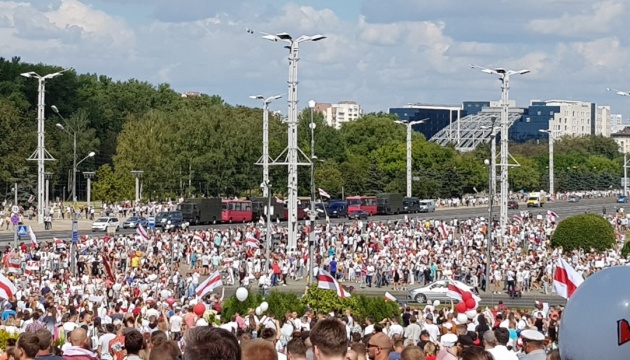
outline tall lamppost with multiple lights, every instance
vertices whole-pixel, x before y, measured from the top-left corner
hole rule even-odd
[[[490,160],[491,172],[490,176],[492,191],[496,195],[496,141],[497,135],[500,131],[502,127],[495,126],[496,117],[491,117],[491,126],[481,126],[482,129],[491,129],[491,156]],[[491,202],[494,199],[490,199]]]
[[[404,125],[407,127],[406,136],[406,196],[411,198],[412,194],[412,135],[413,129],[411,128],[415,125],[424,123],[428,118],[420,120],[407,122],[401,121],[395,121],[396,123]]]
[[[38,80],[38,129],[37,133],[38,137],[38,142],[37,149],[27,160],[36,160],[38,163],[38,194],[37,199],[38,203],[37,210],[37,220],[39,224],[43,224],[44,210],[44,201],[45,169],[44,162],[54,160],[54,159],[45,148],[45,89],[46,81],[62,75],[63,71],[53,73],[42,76],[34,72],[29,72],[23,73],[20,75],[29,78],[34,78]]]
[[[295,249],[297,245],[297,207],[298,177],[297,166],[310,166],[312,161],[300,161],[299,154],[306,158],[303,153],[299,148],[297,143],[298,111],[297,107],[298,103],[298,83],[297,76],[298,72],[299,50],[299,44],[308,41],[319,41],[326,38],[320,34],[309,36],[303,35],[296,39],[286,33],[271,34],[263,33],[263,38],[275,42],[280,41],[290,44],[285,47],[289,49],[288,111],[288,117],[287,121],[288,127],[288,142],[287,147],[276,160],[272,165],[286,165],[288,168],[288,200],[287,204],[288,216],[288,249]],[[284,161],[280,160],[282,156],[285,156]],[[247,31],[253,33],[252,29]]]
[[[500,214],[500,225],[502,237],[506,230],[508,219],[508,206],[507,208],[509,185],[508,173],[509,163],[508,137],[509,125],[509,80],[512,75],[522,75],[530,72],[526,69],[516,70],[506,70],[502,68],[497,68],[491,69],[471,64],[471,68],[478,69],[487,74],[498,75],[501,82],[501,141],[501,191]]]
[[[493,192],[493,187],[491,183],[492,179],[491,173],[495,171],[490,161],[487,158],[483,163],[488,167],[489,179],[489,184],[488,188],[490,199],[488,203],[488,212],[487,231],[486,235],[487,239],[487,244],[485,278],[485,290],[488,294],[490,290],[490,276],[491,256],[492,242],[493,220],[493,203],[492,199],[494,195]]]
[[[73,137],[73,156],[72,199],[73,203],[72,222],[72,236],[70,269],[73,274],[76,274],[76,246],[78,242],[78,208],[76,192],[76,179],[77,169],[80,164],[86,160],[95,156],[95,152],[91,152],[81,160],[77,162],[77,134],[79,129],[70,126],[68,122],[60,113],[58,109],[54,104],[51,108],[63,121],[65,125],[57,122],[56,126],[67,134]]]
[[[262,100],[263,106],[263,144],[262,155],[260,159],[256,164],[261,164],[263,167],[263,178],[262,183],[269,183],[269,166],[270,162],[269,149],[269,112],[268,107],[271,102],[275,100],[280,99],[283,95],[278,95],[266,98],[261,95],[250,96],[251,99]],[[264,197],[268,197],[268,187],[266,186],[261,187]]]
[[[310,222],[309,243],[309,285],[313,284],[313,267],[315,239],[315,225],[317,214],[315,204],[315,163],[317,159],[315,155],[315,141],[314,132],[316,125],[314,122],[314,111],[316,103],[313,99],[308,102],[310,110],[310,122],[309,127],[311,131],[311,170],[311,199],[309,215]]]
[[[554,146],[553,148],[555,138],[552,129],[539,129],[540,132],[548,134],[549,154],[549,192],[552,199],[554,198],[555,191],[554,184]]]

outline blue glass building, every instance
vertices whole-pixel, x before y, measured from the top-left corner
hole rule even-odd
[[[413,126],[413,130],[423,134],[427,140],[444,128],[454,123],[459,119],[467,114],[465,110],[458,106],[421,104],[414,104],[406,107],[396,108],[390,108],[389,113],[397,116],[402,121],[406,122],[427,119],[424,123]]]

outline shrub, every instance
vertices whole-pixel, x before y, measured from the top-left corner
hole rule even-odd
[[[594,250],[601,251],[612,248],[616,241],[615,232],[613,227],[607,220],[600,216],[595,214],[582,214],[569,217],[560,222],[551,239],[551,245],[554,247],[562,247],[565,251],[569,251],[582,248],[586,251]]]
[[[234,314],[238,313],[245,317],[249,309],[254,309],[260,305],[264,301],[261,293],[250,291],[249,295],[245,301],[241,302],[234,295],[224,301],[222,311],[221,318],[230,319]]]
[[[626,258],[630,252],[630,240],[628,241],[626,241],[621,251],[621,256],[624,258]]]

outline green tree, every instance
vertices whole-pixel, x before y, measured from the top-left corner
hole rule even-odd
[[[525,190],[526,192],[540,190],[540,174],[534,161],[521,156],[515,156],[514,159],[518,162],[519,166],[510,167],[508,175],[510,183],[514,191]]]
[[[552,234],[551,244],[554,248],[558,247],[562,247],[565,252],[567,252],[578,249],[583,249],[587,252],[592,250],[599,251],[603,251],[612,248],[616,240],[615,232],[611,224],[603,217],[593,214],[582,214],[569,217],[561,221],[553,235]]]

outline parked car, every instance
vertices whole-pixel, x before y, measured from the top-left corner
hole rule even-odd
[[[619,203],[627,203],[628,201],[628,197],[626,196],[620,196],[618,197],[616,202]]]
[[[348,219],[351,220],[358,220],[362,219],[367,220],[369,215],[370,214],[363,210],[357,210],[350,212],[348,215]]]
[[[576,203],[580,201],[580,197],[576,195],[572,195],[568,197],[568,202],[575,203]]]
[[[508,203],[508,209],[519,209],[519,203],[517,201],[513,200],[509,200]]]
[[[108,227],[115,227],[115,228],[117,232],[120,226],[119,221],[116,217],[99,217],[101,218],[97,218],[95,222],[93,223],[91,228],[92,232],[99,231],[107,231]]]
[[[447,295],[448,288],[448,284],[449,280],[439,280],[432,283],[422,287],[414,288],[408,291],[407,298],[413,300],[421,304],[438,300],[445,302],[452,300]],[[474,294],[475,292],[473,288],[461,282],[455,281],[460,287],[466,289],[470,292]]]
[[[123,227],[124,229],[129,228],[135,228],[139,225],[142,225],[142,227],[147,228],[148,226],[148,221],[145,217],[132,216],[123,222]]]

